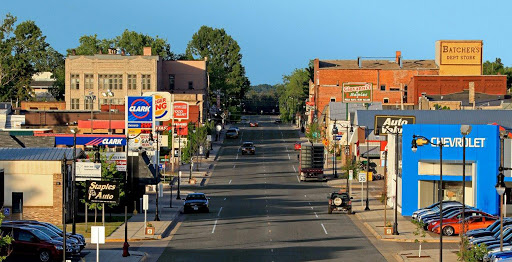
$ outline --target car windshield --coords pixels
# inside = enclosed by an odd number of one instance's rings
[[[47,235],[52,238],[59,237],[61,236],[57,234],[57,233],[50,229],[43,226],[31,226],[41,231]]]
[[[187,195],[186,200],[204,200],[206,199],[205,195],[201,194],[189,194],[191,195]]]
[[[37,229],[34,229],[30,231],[32,232],[32,233],[41,240],[48,241],[52,239],[48,236],[48,235]]]
[[[53,224],[45,223],[44,222],[44,226],[51,228],[56,231],[60,233],[58,234],[62,234],[62,230],[54,225]]]
[[[245,143],[244,142],[243,147],[252,147],[253,145],[253,143]]]

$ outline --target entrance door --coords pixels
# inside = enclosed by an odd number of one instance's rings
[[[12,213],[22,213],[23,211],[23,192],[12,192]]]

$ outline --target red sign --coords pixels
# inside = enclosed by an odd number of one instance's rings
[[[310,106],[314,106],[316,104],[313,102],[308,102],[310,101],[306,102],[306,105]]]
[[[186,136],[188,135],[188,122],[176,122],[174,123],[174,127],[177,131],[178,136],[179,135]]]
[[[167,131],[169,127],[170,126],[155,126],[155,130],[158,131]]]
[[[174,102],[174,107],[173,105],[174,111],[173,118],[176,119],[189,119],[189,106],[187,102]]]

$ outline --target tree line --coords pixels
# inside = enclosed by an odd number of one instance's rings
[[[202,26],[192,37],[188,43],[185,54],[177,54],[171,51],[171,47],[167,40],[157,36],[152,36],[127,29],[119,35],[112,38],[101,39],[96,35],[84,35],[79,38],[79,45],[68,49],[66,55],[71,55],[74,51],[76,55],[108,54],[108,48],[123,49],[127,55],[142,55],[144,47],[151,46],[152,55],[158,55],[164,60],[202,60],[206,58],[208,62],[207,70],[210,82],[210,100],[215,104],[218,94],[225,98],[223,104],[234,111],[239,110],[242,100],[251,83],[246,75],[245,68],[242,64],[241,48],[238,44],[225,30]],[[34,73],[50,71],[55,81],[50,92],[56,100],[63,100],[65,88],[65,56],[51,47],[42,31],[34,22],[29,20],[17,23],[17,18],[11,14],[7,14],[0,25],[0,101],[16,102],[34,100],[35,98],[30,86]]]

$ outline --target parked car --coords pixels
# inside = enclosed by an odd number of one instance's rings
[[[437,213],[439,213],[439,202],[429,209],[426,209],[417,213],[415,217],[414,213],[412,217],[419,221],[424,217],[427,216]],[[449,207],[454,206],[458,206],[462,207],[462,204],[459,202],[447,202],[443,201],[443,210],[444,210]]]
[[[60,241],[54,240],[39,230],[34,228],[19,226],[2,225],[1,230],[3,234],[8,234],[13,237],[13,241],[11,245],[11,252],[10,256],[17,257],[19,256],[24,257],[33,257],[28,261],[33,261],[34,257],[36,261],[47,262],[57,260],[61,260],[63,256],[63,243]],[[66,243],[66,253],[72,254],[72,249],[70,244]]]
[[[63,237],[51,229],[42,225],[34,224],[27,224],[26,227],[38,229],[39,230],[54,240],[61,242],[63,242]],[[81,250],[81,248],[77,239],[68,237],[66,240],[69,245],[72,249],[72,253],[75,254],[80,254]]]
[[[500,228],[500,221],[499,219],[494,222],[494,223],[490,225],[486,228],[471,230],[467,232],[465,234],[470,240],[474,238],[486,236],[491,236],[495,234]],[[512,223],[512,218],[504,218],[503,222],[503,226],[511,225]]]
[[[483,261],[485,262],[506,261],[512,259],[512,251],[510,250],[505,251],[505,248],[503,251],[499,251],[499,248],[497,252],[489,252],[484,256]]]
[[[281,119],[277,119],[273,122],[276,124],[278,124],[282,123],[282,120]]]
[[[483,258],[483,261],[486,262],[493,261],[497,261],[496,255],[495,257],[494,255],[496,254],[508,252],[512,252],[512,244],[510,244],[504,243],[503,245],[502,252],[499,244],[495,245],[490,245],[493,246],[492,248],[488,247],[487,246],[488,252]]]
[[[438,207],[431,209],[433,210],[429,212],[424,214],[420,214],[417,219],[419,221],[426,223],[431,222],[427,220],[435,219],[439,219],[440,215],[440,209]],[[460,210],[462,209],[462,205],[457,205],[449,206],[445,207],[443,204],[443,217],[447,215],[449,213],[455,210]],[[474,208],[470,206],[466,206],[467,209],[474,209]],[[429,224],[425,224],[425,228],[426,230],[426,226]]]
[[[477,215],[475,216],[471,216],[465,219],[464,228],[465,230],[485,228],[493,223],[498,218],[490,215]],[[458,221],[452,221],[445,223],[443,221],[443,227],[441,231],[440,224],[436,225],[432,230],[433,232],[438,234],[442,231],[443,235],[450,236],[457,234],[462,234],[462,221],[460,220]]]
[[[239,135],[237,130],[235,128],[231,128],[226,131],[226,138],[238,138]]]
[[[294,150],[300,150],[301,148],[302,141],[299,141],[295,143],[294,146]]]
[[[254,155],[255,153],[255,147],[253,142],[244,142],[241,147],[241,151],[242,155],[246,154],[250,154]]]
[[[478,245],[484,243],[489,246],[488,242],[489,243],[497,240],[499,244],[500,234],[500,230],[498,230],[494,235],[490,236],[485,236],[474,238],[469,240],[470,245]],[[512,232],[512,226],[510,225],[509,225],[503,228],[503,234],[504,240],[508,234]]]
[[[258,127],[259,126],[258,122],[250,122],[250,127]]]
[[[6,220],[1,223],[4,224],[15,224],[28,225],[32,224],[41,225],[51,229],[61,236],[62,237],[63,236],[63,232],[61,229],[54,225],[50,223],[37,221],[35,220],[18,220],[8,221]],[[76,233],[74,234],[67,232],[66,235],[67,235],[67,239],[73,239],[77,241],[80,246],[81,251],[85,248],[86,244],[85,237],[81,234]]]
[[[462,219],[462,209],[458,210],[454,210],[443,216],[443,224],[447,223],[458,222]],[[493,216],[489,214],[482,211],[476,210],[472,208],[473,209],[466,209],[465,214],[465,218],[467,218],[473,216],[488,216],[493,217]],[[428,223],[427,228],[430,231],[432,231],[434,227],[438,226],[440,224],[440,220],[441,219],[437,218],[436,219],[432,219],[424,223]],[[493,221],[499,218],[496,217]]]
[[[346,193],[336,192],[334,192],[329,194],[327,198],[328,200],[328,213],[330,214],[334,211],[342,211],[346,212],[349,214],[353,213],[352,212],[352,208],[351,201],[352,197],[351,197]]]
[[[186,213],[193,211],[202,211],[208,213],[209,211],[209,202],[210,198],[207,198],[204,193],[192,193],[188,194],[184,202],[184,207],[183,212]]]
[[[425,213],[432,210],[434,208],[439,206],[440,202],[436,202],[424,208],[418,209],[418,210],[413,212],[412,217],[413,219],[417,219],[418,215],[421,214]],[[443,207],[447,205],[449,205],[453,203],[457,203],[461,205],[462,205],[460,202],[456,201],[445,201],[447,200],[443,201]]]

